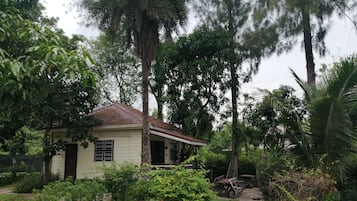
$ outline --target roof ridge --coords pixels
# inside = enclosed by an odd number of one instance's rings
[[[121,110],[127,114],[127,115],[131,114],[136,120],[142,123],[142,118],[143,112],[137,109],[130,106],[119,103],[113,103],[108,105],[107,105],[94,109],[92,113],[90,114],[94,114],[96,113],[104,110],[111,107],[114,107]],[[166,128],[163,129],[168,129],[173,130],[177,132],[181,132],[181,130],[174,125],[169,123],[170,122],[164,122],[166,121],[153,117],[155,116],[148,115],[149,119],[149,124],[158,124],[164,124]],[[153,126],[157,126],[161,127],[159,125],[155,125]]]
[[[106,105],[95,108],[91,113],[91,114],[94,113],[101,111],[107,108],[116,104],[120,104],[118,103],[112,103],[107,105]]]
[[[134,113],[136,116],[137,120],[142,121],[141,115],[135,113],[136,112],[142,113],[142,112],[132,107],[118,103],[116,105],[122,109],[125,109],[125,112],[129,113],[132,112],[130,113],[134,112]]]

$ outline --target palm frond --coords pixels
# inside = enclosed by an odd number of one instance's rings
[[[327,86],[327,91],[329,95],[335,97],[339,99],[343,98],[346,92],[347,92],[357,84],[357,63],[356,59],[351,58],[347,58],[349,59],[344,60],[339,63],[335,64],[333,68],[328,75],[328,79],[325,81]]]
[[[337,179],[342,179],[349,167],[357,157],[357,151],[356,147],[357,143],[356,121],[354,118],[357,117],[357,60],[353,58],[348,58],[335,65],[325,76],[322,82],[316,88],[312,88],[304,82],[292,71],[294,77],[305,93],[310,115],[310,122],[309,126],[311,130],[310,136],[307,134],[309,146],[309,153],[320,158],[320,166],[328,173],[329,173]]]
[[[313,93],[313,89],[306,83],[308,82],[303,81],[295,72],[294,70],[290,69],[290,71],[298,84],[304,92],[306,100],[307,101],[309,101],[312,97]]]

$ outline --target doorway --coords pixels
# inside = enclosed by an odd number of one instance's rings
[[[152,165],[164,164],[165,163],[164,159],[164,155],[165,143],[161,141],[151,141],[151,159]]]
[[[68,144],[66,145],[65,160],[65,172],[64,176],[65,178],[70,177],[72,177],[74,181],[76,178],[77,160],[78,145],[76,144]]]

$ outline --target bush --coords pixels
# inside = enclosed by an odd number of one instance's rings
[[[48,182],[47,183],[42,180],[40,173],[30,173],[15,183],[15,189],[14,189],[16,193],[30,193],[34,190],[32,189],[42,189],[44,185],[46,185]],[[52,175],[50,180],[49,182],[53,181],[58,180],[58,176],[56,175]]]
[[[144,173],[138,166],[131,164],[124,164],[117,168],[113,166],[109,168],[104,168],[104,183],[108,190],[112,195],[113,200],[118,201],[150,201],[154,200],[177,201],[187,200],[204,201],[210,201],[215,198],[215,194],[209,189],[210,185],[204,176],[206,171],[194,170],[188,170],[180,166],[176,167],[171,170],[152,170],[148,173]],[[145,167],[146,171],[150,167]]]
[[[138,166],[133,164],[125,163],[118,168],[114,165],[113,164],[110,168],[106,167],[104,169],[104,184],[110,193],[112,193],[112,199],[116,201],[125,201],[129,199],[129,197],[128,193],[130,190],[138,180],[140,175],[140,170]]]
[[[249,153],[247,155],[245,152],[241,152],[239,156],[239,165],[238,170],[239,174],[248,174],[255,175],[256,173],[256,166],[259,160],[261,150],[252,148],[253,149],[249,149]]]
[[[2,172],[4,173],[0,173],[0,186],[3,186],[15,183],[27,176],[31,174],[32,173],[20,172],[14,172],[16,173],[10,172]]]
[[[14,177],[14,175],[10,172],[2,172],[4,173],[0,173],[0,186],[4,186],[10,184],[12,184],[15,180],[16,182],[16,177]]]
[[[224,175],[227,173],[227,169],[229,164],[229,154],[220,152],[215,152],[211,150],[210,150],[208,146],[206,146],[199,149],[197,155],[195,156],[198,162],[204,164],[205,164],[205,168],[211,171],[210,176],[212,181],[214,180],[213,179],[219,176]]]
[[[65,201],[80,200],[95,201],[99,201],[103,200],[104,195],[106,192],[105,186],[95,181],[86,180],[88,181],[78,181],[74,184],[70,181],[63,181],[65,182],[56,181],[45,186],[44,186],[43,190],[39,191],[34,197],[33,201],[58,201],[60,200]]]
[[[215,194],[211,191],[209,182],[204,178],[205,172],[200,170],[187,170],[180,166],[178,166],[171,170],[157,170],[150,172],[149,179],[145,179],[141,180],[137,183],[136,187],[138,187],[136,191],[132,193],[134,200],[141,201],[157,200],[174,201],[190,200],[201,201],[210,201],[215,199]]]
[[[288,171],[291,167],[291,163],[287,154],[282,155],[282,154],[277,153],[273,152],[267,152],[266,151],[257,165],[256,175],[260,188],[265,196],[269,194],[269,184],[272,180],[274,176],[283,174]]]
[[[38,189],[43,187],[44,183],[41,178],[39,173],[35,173],[28,175],[21,179],[15,183],[15,189],[14,189],[16,193],[31,193],[33,189]]]
[[[355,201],[357,197],[357,166],[355,165],[350,168],[348,173],[344,179],[339,181],[337,185],[337,187],[340,193],[341,199],[341,200],[346,201]]]

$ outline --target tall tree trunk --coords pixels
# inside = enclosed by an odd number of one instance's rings
[[[303,29],[304,37],[304,44],[306,61],[307,75],[307,81],[309,85],[314,85],[315,83],[315,79],[316,75],[315,72],[315,66],[313,54],[312,40],[311,29],[310,18],[309,9],[308,11],[304,4],[303,3],[301,8],[302,16]]]
[[[148,96],[149,74],[150,62],[148,59],[146,51],[144,49],[142,52],[142,98],[143,112],[143,116],[142,143],[142,164],[151,164],[151,158],[150,139],[149,127],[148,116]]]
[[[136,30],[134,34],[134,39],[136,40],[137,50],[141,58],[142,64],[142,99],[143,111],[143,115],[142,146],[142,164],[151,164],[151,156],[150,137],[148,117],[148,97],[149,79],[149,75],[151,64],[155,57],[158,43],[159,42],[158,35],[158,23],[155,19],[151,19],[147,12],[149,11],[139,11],[137,17],[141,18],[140,23],[136,25]]]
[[[17,164],[16,153],[11,153],[12,165],[12,166],[16,166]]]
[[[158,113],[157,116],[158,119],[163,120],[163,105],[162,96],[163,94],[162,89],[158,89],[158,94],[157,94],[158,96],[156,100],[157,100]]]
[[[237,105],[238,87],[238,80],[237,75],[236,62],[230,60],[231,85],[232,105],[232,149],[230,162],[229,167],[227,173],[227,177],[237,177],[238,175],[238,157],[237,153],[238,131],[238,109]],[[233,40],[234,40],[233,17],[233,9],[232,11],[233,4],[230,0],[226,0],[225,2],[227,6],[228,10],[228,30]],[[234,54],[234,49],[232,46],[232,54]]]
[[[44,168],[43,171],[43,180],[44,182],[48,182],[50,179],[51,174],[50,171],[51,153],[51,144],[50,129],[46,129],[45,131],[44,140],[43,157]]]

